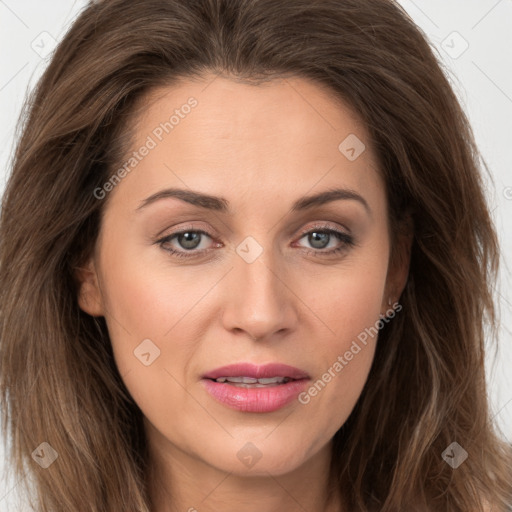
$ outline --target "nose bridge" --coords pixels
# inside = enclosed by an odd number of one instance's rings
[[[268,233],[259,237],[261,242],[252,236],[248,236],[235,247],[234,267],[230,277],[231,281],[229,286],[233,287],[228,296],[224,317],[225,327],[231,329],[236,327],[245,331],[253,338],[263,338],[283,329],[291,327],[294,317],[290,294],[285,282],[286,276],[282,266],[272,247],[271,237]]]

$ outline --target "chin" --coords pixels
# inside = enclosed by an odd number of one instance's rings
[[[232,440],[229,445],[219,449],[220,445],[214,450],[208,450],[208,454],[201,454],[206,463],[223,471],[239,476],[259,476],[266,477],[270,474],[276,476],[291,473],[305,463],[309,457],[305,449],[304,441],[297,440],[296,444],[277,437],[273,439],[246,441]]]

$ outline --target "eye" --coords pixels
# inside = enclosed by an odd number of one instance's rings
[[[158,240],[158,242],[163,249],[178,257],[183,257],[185,258],[195,256],[207,251],[208,249],[204,247],[196,251],[198,249],[205,237],[210,238],[212,237],[205,231],[196,229],[184,229]],[[179,248],[177,249],[172,244],[174,239]],[[187,254],[187,252],[191,253],[193,254]]]
[[[311,254],[320,257],[333,255],[347,250],[356,244],[352,235],[332,228],[327,225],[324,224],[315,226],[307,231],[304,231],[299,239],[307,238],[308,242],[312,245],[313,249],[303,248],[307,254]],[[190,258],[199,256],[210,251],[209,247],[200,247],[205,238],[212,239],[212,236],[206,231],[189,227],[161,238],[157,243],[166,251],[172,255],[181,258]],[[329,248],[325,250],[331,242],[335,243],[334,247]],[[222,247],[222,243],[216,243],[215,247]]]
[[[302,235],[300,239],[307,238],[308,243],[312,245],[314,250],[307,250],[307,253],[320,256],[329,256],[346,250],[355,245],[355,242],[353,236],[349,234],[330,227],[326,225],[319,225],[302,233]],[[323,250],[332,242],[334,242],[334,247],[327,250]]]

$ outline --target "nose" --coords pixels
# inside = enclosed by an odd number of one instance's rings
[[[234,267],[230,273],[226,284],[226,298],[222,321],[225,329],[237,334],[244,333],[253,340],[271,340],[277,336],[281,337],[295,329],[297,322],[297,307],[298,299],[294,294],[285,270],[282,263],[277,262],[269,250],[265,249],[255,260],[250,263],[236,254],[234,258]]]

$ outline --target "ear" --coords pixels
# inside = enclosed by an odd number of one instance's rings
[[[412,243],[414,236],[414,229],[412,216],[408,213],[401,222],[394,241],[394,246],[391,250],[391,254],[386,283],[385,291],[382,302],[383,316],[390,308],[389,300],[393,304],[398,302],[407,282],[409,273]]]
[[[98,277],[92,256],[83,267],[76,268],[75,275],[78,282],[78,302],[80,309],[92,316],[104,316],[104,307],[103,300],[98,282]]]

